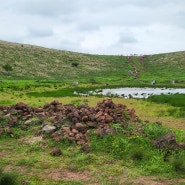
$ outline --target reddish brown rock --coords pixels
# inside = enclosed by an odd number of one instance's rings
[[[86,127],[86,125],[78,122],[78,123],[75,124],[76,129],[79,131],[81,131],[85,129]]]
[[[96,122],[87,122],[86,125],[91,128],[96,128],[98,126]]]
[[[21,102],[20,102],[16,104],[15,107],[16,110],[23,110],[28,107],[25,103]]]

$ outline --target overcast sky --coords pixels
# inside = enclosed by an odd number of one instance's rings
[[[169,52],[185,50],[185,0],[0,0],[0,40],[37,45],[46,47],[85,53],[100,54],[121,54],[125,55],[130,54],[148,54]]]

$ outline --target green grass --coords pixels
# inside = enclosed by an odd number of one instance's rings
[[[144,60],[147,70],[141,74],[140,78],[151,79],[149,80],[155,79],[157,83],[171,83],[172,80],[174,80],[178,83],[180,84],[184,84],[184,73],[185,67],[184,63],[185,59],[185,52],[183,51],[181,52],[169,53],[154,55],[147,57]]]
[[[5,134],[0,137],[0,168],[6,169],[0,172],[0,185],[2,178],[4,172],[7,185],[8,180],[15,177],[20,182],[31,185],[57,185],[61,184],[72,185],[95,184],[118,185],[124,178],[128,179],[122,184],[133,184],[133,178],[137,181],[139,177],[156,176],[164,182],[171,178],[170,184],[178,184],[184,178],[185,170],[185,150],[172,151],[168,161],[164,161],[164,157],[167,151],[162,151],[157,149],[151,145],[151,141],[170,132],[170,129],[158,124],[154,124],[150,123],[146,124],[142,122],[136,123],[126,123],[127,127],[123,128],[120,124],[111,124],[118,134],[103,137],[99,137],[92,133],[90,143],[91,153],[81,153],[79,147],[64,140],[60,142],[55,142],[47,137],[43,140],[35,140],[35,131],[41,128],[36,119],[34,123],[23,132],[20,121],[16,127],[12,129],[12,134]],[[90,55],[86,54],[55,50],[27,45],[4,42],[0,41],[0,92],[0,105],[11,105],[21,101],[33,106],[42,106],[56,98],[61,102],[67,104],[71,103],[77,105],[87,103],[92,106],[95,106],[97,102],[102,101],[103,97],[80,97],[73,94],[73,92],[84,93],[88,91],[102,88],[121,87],[128,86],[139,87],[150,86],[151,80],[155,79],[159,87],[168,86],[185,87],[185,68],[184,64],[185,52],[180,52],[163,54],[148,56],[144,58],[146,69],[139,75],[139,79],[135,80],[133,76],[127,72],[134,69],[129,63],[127,57],[121,56]],[[175,94],[177,95],[169,95],[153,96],[146,101],[140,100],[113,98],[116,103],[122,103],[135,108],[138,115],[144,120],[164,121],[166,125],[170,126],[173,130],[176,136],[178,142],[185,142],[185,131],[173,128],[179,126],[184,129],[185,105],[185,99],[184,95]],[[62,150],[62,156],[54,157],[50,155],[51,151],[56,147]],[[139,69],[142,69],[137,57],[133,57],[133,62],[137,65]],[[6,119],[0,119],[0,125],[6,126]],[[80,82],[78,87],[73,86],[74,81]],[[59,174],[59,179],[52,178],[50,177]],[[79,178],[85,174],[84,180]],[[6,177],[6,170],[10,172]],[[175,79],[175,84],[170,83]],[[76,179],[71,178],[76,175]]]
[[[130,135],[131,131],[137,130],[138,124],[129,124],[130,127],[125,129],[117,128],[120,129],[118,135],[112,135],[101,137],[96,136],[92,132],[90,141],[91,153],[80,153],[80,147],[68,142],[55,142],[47,137],[43,140],[34,142],[35,143],[28,142],[34,136],[30,133],[19,139],[12,138],[0,139],[0,152],[4,159],[0,161],[0,165],[2,168],[6,168],[11,165],[12,174],[16,171],[16,179],[20,182],[24,181],[31,185],[38,184],[44,185],[51,184],[55,185],[62,184],[77,184],[81,185],[86,184],[92,184],[96,183],[101,184],[119,184],[120,181],[123,175],[123,169],[126,169],[127,173],[126,177],[129,183],[131,180],[140,176],[159,176],[163,181],[167,178],[176,181],[184,177],[185,172],[184,169],[184,161],[185,151],[181,150],[172,152],[168,162],[164,160],[165,151],[161,151],[152,146],[150,140],[156,137],[164,135],[166,133],[166,128],[159,125],[157,130],[155,124],[149,124],[151,128],[149,130],[147,124],[140,123],[144,131],[144,136],[140,133],[134,133],[138,135]],[[58,173],[57,171],[61,171],[73,174],[88,174],[88,176],[82,180],[78,180],[79,176],[75,181],[69,178],[64,180],[62,176],[58,180],[49,178],[51,174]],[[51,149],[57,147],[61,149],[63,153],[61,157],[54,157],[50,155]],[[181,132],[176,132],[176,135],[179,141],[184,141],[184,134]],[[155,137],[150,136],[152,128],[157,135]],[[162,134],[157,133],[160,129]],[[22,171],[19,169],[25,169]],[[11,159],[11,164],[9,162]]]
[[[169,114],[175,117],[184,117],[185,119],[185,94],[176,94],[172,95],[156,95],[149,97],[147,101],[151,101],[151,102],[167,104],[172,105],[174,107],[178,107],[178,109],[176,108],[172,108],[168,109],[168,114]]]
[[[152,101],[158,103],[166,103],[176,107],[185,107],[185,94],[176,94],[172,95],[155,95],[148,98],[149,101]]]
[[[139,76],[139,79],[134,79],[134,76],[129,74],[129,70],[133,70],[133,68],[130,64],[126,56],[98,55],[94,55],[65,51],[50,49],[34,46],[0,41],[0,76],[1,80],[37,80],[54,82],[57,81],[61,83],[71,83],[76,80],[80,83],[93,83],[97,84],[101,83],[103,84],[107,83],[111,85],[142,85],[146,86],[150,85],[151,80],[155,79],[158,85],[184,86],[185,79],[184,75],[185,71],[184,61],[185,57],[185,51],[179,52],[154,55],[145,57],[144,61],[146,68]],[[137,56],[133,56],[133,60],[139,69],[144,69],[139,62]],[[171,80],[175,80],[175,84],[172,84]],[[76,66],[72,65],[74,64],[79,64]]]
[[[0,160],[0,167],[3,169],[12,169],[8,171],[15,173],[20,183],[24,181],[31,185],[39,184],[44,185],[51,184],[55,185],[62,184],[77,184],[81,185],[86,184],[119,184],[122,178],[127,178],[127,181],[131,183],[134,178],[153,176],[159,177],[165,181],[165,179],[171,179],[170,181],[174,182],[184,178],[184,161],[185,151],[181,150],[173,151],[170,156],[168,161],[164,161],[164,159],[166,152],[155,148],[151,143],[151,141],[168,133],[171,132],[170,129],[158,124],[141,122],[135,123],[128,122],[124,128],[119,124],[111,124],[118,134],[99,137],[92,132],[91,134],[90,141],[91,153],[80,153],[80,147],[65,140],[59,142],[55,142],[51,139],[47,137],[43,139],[36,140],[34,135],[37,130],[41,129],[37,119],[26,131],[20,129],[21,121],[16,127],[12,129],[13,133],[11,136],[6,134],[0,138],[0,156],[2,156],[2,160]],[[72,99],[71,103],[78,105],[82,103],[89,103],[96,99],[77,97],[76,99]],[[184,130],[179,130],[174,130],[178,142],[185,142],[185,134]],[[62,149],[62,155],[58,157],[51,156],[51,150],[56,147]],[[54,178],[54,174],[59,174],[60,180]],[[126,170],[126,176],[123,175],[123,170]],[[84,179],[78,179],[83,175],[85,175]],[[1,124],[6,123],[2,119]],[[64,176],[68,174],[68,180]],[[76,179],[71,178],[76,175]],[[120,103],[120,99],[116,100]]]
[[[18,183],[16,175],[12,173],[10,173],[4,172],[1,168],[0,171],[0,185],[18,185]]]

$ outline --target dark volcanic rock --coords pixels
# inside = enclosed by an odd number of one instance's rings
[[[177,142],[174,134],[172,133],[170,133],[166,135],[157,139],[154,141],[154,145],[158,148],[163,149],[176,150],[174,149],[180,148],[185,149],[185,143],[179,143]]]
[[[89,145],[88,144],[84,144],[81,148],[80,150],[83,154],[83,152],[88,153],[92,150],[91,149]]]
[[[62,155],[62,153],[61,149],[57,148],[53,149],[53,151],[51,153],[52,156],[58,156]]]

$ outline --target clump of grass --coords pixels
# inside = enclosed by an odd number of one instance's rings
[[[18,185],[18,183],[16,175],[12,173],[10,173],[4,172],[1,168],[0,171],[0,185]]]
[[[143,131],[146,137],[148,137],[150,139],[156,139],[165,135],[169,133],[170,131],[169,129],[165,127],[160,124],[156,123],[148,123],[143,126]]]
[[[172,160],[172,165],[176,172],[183,174],[185,174],[185,158],[183,157],[178,157],[180,158],[174,157]]]
[[[131,158],[134,160],[138,161],[142,161],[144,159],[145,155],[144,150],[140,148],[138,148],[134,149],[131,153]]]

